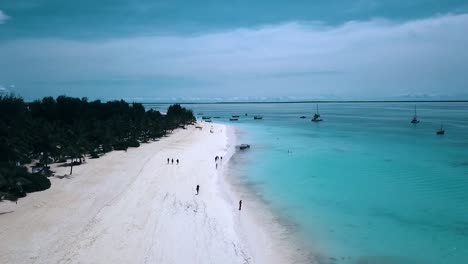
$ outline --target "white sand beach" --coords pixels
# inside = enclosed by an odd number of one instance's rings
[[[287,254],[278,248],[270,231],[261,224],[247,201],[244,200],[242,211],[238,211],[239,196],[231,191],[223,176],[222,171],[234,146],[225,125],[203,123],[203,131],[191,126],[186,130],[179,129],[169,136],[126,152],[120,151],[111,152],[98,159],[88,159],[86,164],[74,167],[72,176],[61,179],[51,177],[52,185],[49,190],[33,193],[15,203],[6,201],[0,203],[0,263],[288,263]],[[56,175],[68,175],[69,167],[55,167]],[[223,163],[216,170],[214,157],[223,155]],[[167,158],[174,158],[174,166],[167,164]],[[195,186],[200,184],[200,194],[196,195]],[[177,157],[181,164],[175,164]],[[214,133],[209,132],[212,125]]]

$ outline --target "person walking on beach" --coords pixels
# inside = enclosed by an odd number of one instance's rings
[[[177,166],[179,163],[179,159],[176,160]]]
[[[197,185],[196,188],[196,195],[200,194],[199,193],[199,185]]]
[[[242,205],[242,200],[240,200],[239,203],[239,211],[241,211]]]
[[[171,159],[167,158],[167,164],[169,164],[170,160]]]
[[[171,164],[175,163],[174,162],[174,159],[171,159]]]

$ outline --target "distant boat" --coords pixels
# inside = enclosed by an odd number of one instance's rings
[[[248,113],[245,113],[245,116],[248,116]]]
[[[254,120],[259,120],[263,119],[263,117],[259,115],[255,115],[257,116],[254,116]]]
[[[232,118],[239,118],[241,116],[237,115],[232,115]]]
[[[212,120],[210,119],[206,119],[205,122],[212,122]]]
[[[415,104],[414,115],[414,116],[412,120],[411,119],[411,124],[418,124],[420,122],[417,117],[417,113],[416,106]]]
[[[237,118],[235,117],[233,117],[228,120],[233,121],[238,121],[239,120],[238,116]]]
[[[320,113],[319,115],[318,105],[317,103],[317,108],[316,112],[313,117],[311,121],[314,122],[319,122],[323,121],[321,118]]]
[[[216,119],[219,119],[221,117],[218,116],[216,116],[212,118]]]
[[[202,117],[203,120],[207,120],[211,119],[211,117],[205,116]]]
[[[302,116],[299,118],[303,119],[308,118],[306,116]]]
[[[442,123],[440,129],[435,133],[438,135],[444,135],[445,133],[445,129],[444,131],[443,126]]]

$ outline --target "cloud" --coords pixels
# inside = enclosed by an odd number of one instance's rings
[[[10,90],[9,90],[5,87],[1,85],[0,86],[0,95],[3,94],[9,94],[10,92]]]
[[[0,12],[0,24],[6,23],[5,22],[9,19],[11,18],[5,14],[1,9]]]
[[[143,96],[179,96],[181,89],[190,96],[275,96],[320,97],[331,94],[348,98],[389,96],[407,93],[433,93],[456,94],[465,91],[468,80],[468,54],[465,50],[468,45],[468,35],[464,34],[468,25],[468,14],[447,15],[405,22],[397,22],[381,19],[366,21],[353,21],[337,26],[331,26],[318,22],[291,22],[254,28],[242,28],[221,32],[212,32],[195,35],[178,35],[138,37],[100,41],[83,41],[52,39],[13,40],[0,45],[0,79],[11,82],[52,83],[75,82],[100,83],[95,87],[113,86],[115,94],[125,93],[124,89],[140,87],[137,91]]]

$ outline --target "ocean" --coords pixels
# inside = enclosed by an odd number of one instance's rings
[[[294,226],[291,236],[303,242],[304,246],[327,256],[326,263],[427,264],[452,264],[468,263],[468,103],[447,103],[425,102],[416,104],[420,123],[416,125],[410,123],[414,113],[415,103],[320,103],[318,108],[324,121],[316,123],[310,121],[317,104],[302,103],[234,104],[189,104],[185,106],[207,116],[218,117],[212,121],[236,126],[239,142],[251,144],[251,148],[234,156],[229,168],[239,180],[254,191],[274,213]],[[158,104],[145,106],[164,111],[168,105]],[[436,134],[442,123],[446,133],[442,136]],[[239,121],[228,121],[230,115],[240,115]],[[263,115],[263,120],[254,120],[253,115]],[[302,114],[308,118],[301,119]]]

